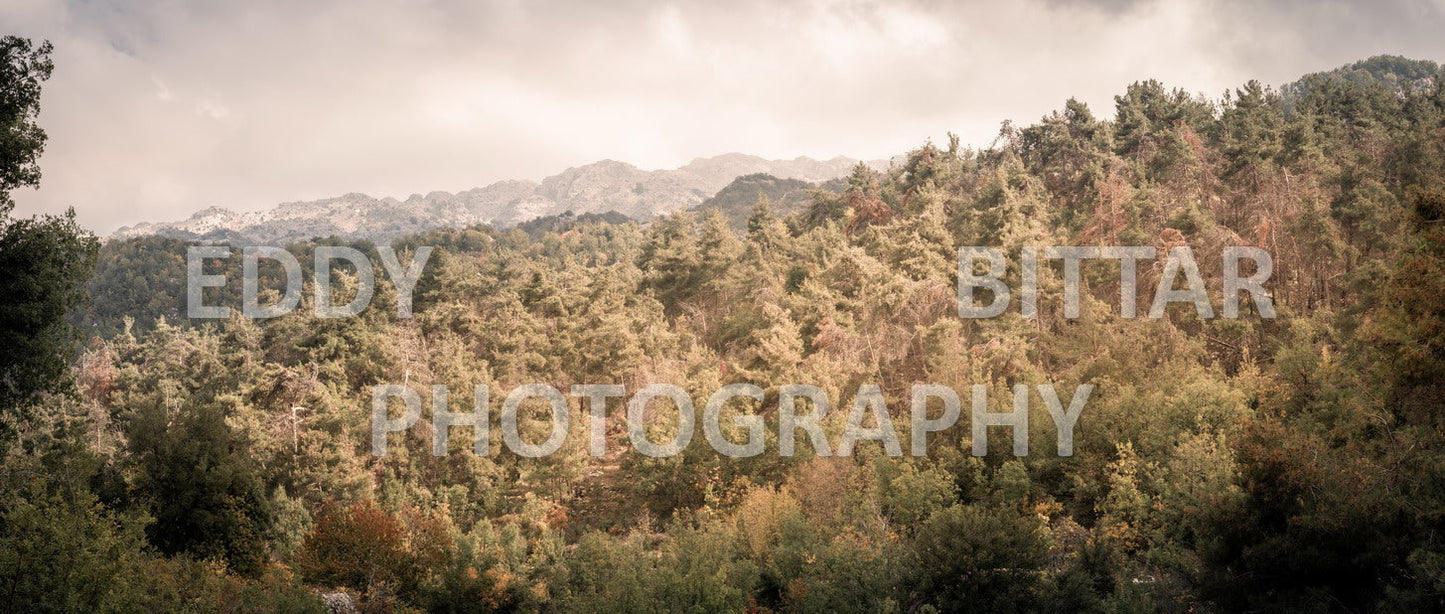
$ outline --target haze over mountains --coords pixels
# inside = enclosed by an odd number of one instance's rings
[[[606,160],[566,170],[541,181],[510,180],[456,193],[440,191],[413,195],[404,200],[354,193],[313,201],[284,203],[263,211],[241,213],[218,207],[202,209],[183,221],[143,223],[118,229],[113,239],[149,235],[262,244],[281,244],[318,237],[362,238],[381,241],[438,227],[458,227],[481,223],[507,227],[540,217],[571,212],[578,214],[614,211],[642,221],[702,204],[740,176],[760,174],[818,184],[848,174],[859,161],[841,156],[821,161],[802,156],[791,160],[768,160],[738,152],[694,160],[678,169],[646,171],[623,162]],[[887,161],[869,162],[870,166],[886,170]]]

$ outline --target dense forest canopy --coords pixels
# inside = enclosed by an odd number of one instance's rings
[[[1073,100],[1031,126],[1005,125],[988,149],[926,143],[884,173],[861,165],[844,181],[809,189],[769,177],[746,178],[706,207],[641,224],[615,215],[554,217],[504,231],[483,226],[438,230],[395,242],[399,254],[435,248],[415,294],[415,318],[398,318],[385,277],[370,308],[356,318],[316,319],[306,291],[300,309],[275,319],[186,319],[186,242],[156,236],[106,242],[69,322],[86,336],[84,348],[47,354],[75,359],[66,383],[6,397],[6,465],[0,473],[0,593],[21,611],[322,608],[313,590],[347,592],[375,611],[943,612],[948,611],[1420,611],[1445,609],[1445,99],[1445,79],[1436,63],[1382,56],[1273,89],[1253,81],[1212,100],[1144,80],[1127,87],[1109,114]],[[890,407],[905,413],[911,384],[988,385],[1004,400],[1012,383],[1094,383],[1071,455],[1013,456],[1002,431],[985,457],[974,457],[967,422],[932,436],[929,456],[893,458],[866,443],[850,458],[768,454],[732,459],[701,445],[665,459],[630,452],[619,400],[609,407],[609,454],[588,455],[585,406],[572,398],[572,435],[560,453],[532,460],[504,452],[494,429],[491,455],[471,454],[471,438],[454,428],[447,456],[432,455],[430,410],[381,457],[370,454],[372,386],[448,387],[452,412],[470,412],[473,385],[505,390],[527,383],[679,384],[699,400],[727,383],[756,383],[769,398],[725,411],[762,412],[776,437],[776,386],[799,381],[849,400],[862,383],[878,383]],[[1219,296],[1221,248],[1254,245],[1274,254],[1271,291],[1278,318],[1201,319],[1187,306],[1170,307],[1164,319],[1120,319],[1117,267],[1085,265],[1082,318],[1063,318],[1059,266],[1043,267],[1039,317],[957,318],[957,247],[996,246],[1013,255],[1026,245],[1192,246],[1213,296]],[[240,250],[232,250],[228,286],[206,296],[216,304],[240,305]],[[4,218],[4,256],[21,247],[36,222]],[[551,426],[542,412],[524,414],[523,434],[538,442]],[[263,294],[278,296],[280,268],[261,267]],[[1052,426],[1042,405],[1029,427],[1051,442]],[[288,246],[303,264],[329,239]],[[1151,288],[1161,271],[1144,262],[1139,285]],[[354,278],[339,270],[338,293],[354,291]],[[768,189],[789,195],[785,208],[769,202]]]

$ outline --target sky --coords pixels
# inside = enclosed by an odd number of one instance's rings
[[[243,2],[0,0],[0,32],[53,42],[54,75],[44,86],[39,124],[48,132],[41,188],[16,190],[17,216],[76,209],[81,224],[103,235],[139,221],[172,221],[213,205],[243,211],[355,192],[402,198],[435,190],[459,191],[506,179],[539,179],[570,167],[613,158],[647,169],[676,168],[695,158],[736,151],[771,158],[887,158],[956,132],[967,145],[988,146],[1004,120],[1029,125],[1075,96],[1101,116],[1113,117],[1113,97],[1134,81],[1150,79],[1215,98],[1253,78],[1275,86],[1380,53],[1445,62],[1445,0],[1318,1],[1148,0],[903,1],[493,2],[406,0],[250,0]]]

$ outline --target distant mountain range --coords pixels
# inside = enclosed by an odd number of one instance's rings
[[[111,238],[159,235],[184,239],[223,240],[241,243],[277,245],[319,237],[337,236],[348,239],[368,239],[380,242],[437,227],[460,227],[482,223],[504,228],[537,218],[571,212],[577,215],[614,211],[640,221],[699,206],[739,177],[758,174],[816,184],[847,175],[859,161],[841,156],[823,162],[802,156],[791,160],[769,160],[745,154],[733,153],[698,159],[677,169],[645,171],[626,163],[606,160],[566,170],[541,181],[509,180],[453,194],[439,191],[400,200],[355,193],[316,201],[284,203],[263,211],[240,213],[218,207],[206,208],[179,222],[143,223],[118,229]],[[887,160],[868,163],[879,169],[887,168]]]

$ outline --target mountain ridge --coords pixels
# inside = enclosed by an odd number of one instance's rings
[[[737,152],[697,158],[675,169],[644,170],[625,162],[608,159],[569,168],[538,181],[509,179],[453,193],[444,191],[411,194],[403,200],[388,196],[380,198],[357,192],[309,201],[287,201],[259,211],[239,212],[217,206],[202,208],[181,221],[148,222],[122,227],[109,236],[113,239],[155,235],[192,240],[217,240],[261,244],[282,244],[323,236],[384,241],[434,228],[487,224],[507,228],[526,221],[570,211],[574,214],[616,212],[641,221],[698,206],[741,176],[764,173],[781,178],[818,183],[846,175],[860,161],[840,155],[824,161],[802,156],[787,160],[771,160]],[[865,163],[879,169],[887,168],[887,160]]]

